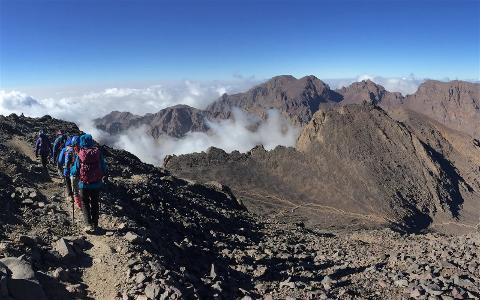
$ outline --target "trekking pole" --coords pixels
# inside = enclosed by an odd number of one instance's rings
[[[75,204],[74,197],[73,195],[71,196],[72,202],[72,228],[75,224]]]

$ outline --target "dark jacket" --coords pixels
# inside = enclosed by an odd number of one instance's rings
[[[38,156],[39,154],[43,157],[48,156],[50,156],[51,150],[51,143],[48,137],[44,134],[40,134],[36,142],[35,151],[35,155]]]

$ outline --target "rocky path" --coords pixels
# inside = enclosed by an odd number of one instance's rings
[[[128,259],[123,252],[122,241],[114,238],[113,234],[115,230],[112,223],[102,214],[102,225],[105,224],[102,234],[98,235],[82,234],[83,225],[84,227],[81,209],[75,206],[75,222],[73,228],[71,225],[65,228],[68,235],[57,237],[73,240],[83,240],[85,245],[89,245],[79,253],[75,259],[82,261],[81,267],[77,270],[80,275],[80,279],[81,285],[75,284],[70,287],[71,291],[76,292],[81,298],[102,299],[112,299],[116,297],[120,287],[125,280],[124,276]],[[59,209],[56,213],[67,216],[67,220],[72,220],[72,210],[71,199],[65,198],[63,180],[50,165],[49,170],[49,176],[50,180],[37,184],[36,188]],[[20,152],[34,161],[36,160],[33,150],[27,141],[19,138],[15,138],[8,143]],[[70,269],[69,262],[65,261],[64,269]]]

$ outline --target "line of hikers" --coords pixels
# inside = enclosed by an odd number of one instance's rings
[[[66,134],[60,131],[57,132],[57,136],[52,146],[48,136],[41,130],[37,139],[35,149],[35,154],[37,158],[40,156],[42,164],[46,169],[50,157],[52,163],[57,166],[58,174],[63,178],[65,186],[65,195],[77,205],[82,211],[84,221],[86,225],[84,229],[85,233],[94,233],[98,231],[99,206],[99,198],[100,190],[103,186],[106,179],[106,175],[107,167],[103,155],[90,134],[75,135],[70,137]]]

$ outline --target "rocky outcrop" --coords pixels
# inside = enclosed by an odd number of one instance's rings
[[[404,101],[404,106],[409,109],[428,116],[446,126],[459,131],[464,132],[476,138],[480,138],[480,83],[472,83],[458,80],[447,82],[428,80],[419,86],[418,90],[413,94],[406,97]]]
[[[364,80],[360,82],[355,82],[348,86],[336,90],[343,98],[341,102],[342,105],[351,104],[361,104],[365,102],[376,105],[386,108],[399,105],[403,103],[403,97],[401,93],[395,92],[390,92],[385,90],[385,88],[377,84],[370,80]]]
[[[113,112],[105,116],[94,121],[96,127],[112,134],[117,134],[128,129],[132,129],[144,126],[149,134],[155,138],[165,135],[176,137],[183,137],[186,133],[199,131],[204,132],[208,131],[207,121],[205,112],[195,108],[184,105],[171,106],[153,114],[147,114],[141,117],[125,112]]]
[[[225,94],[215,102],[208,106],[206,110],[215,118],[225,119],[231,117],[233,108],[237,107],[251,114],[257,115],[261,118],[265,118],[267,109],[276,109],[282,113],[292,124],[302,126],[306,124],[322,104],[333,104],[337,103],[341,100],[341,96],[334,91],[330,90],[329,86],[314,76],[306,76],[299,79],[289,75],[283,75],[274,77],[266,82],[255,87],[246,92],[230,95]]]
[[[141,117],[128,112],[124,112],[114,111],[101,118],[95,119],[94,123],[97,128],[107,132],[111,134],[115,134],[120,133],[128,129],[137,124],[137,120]]]

